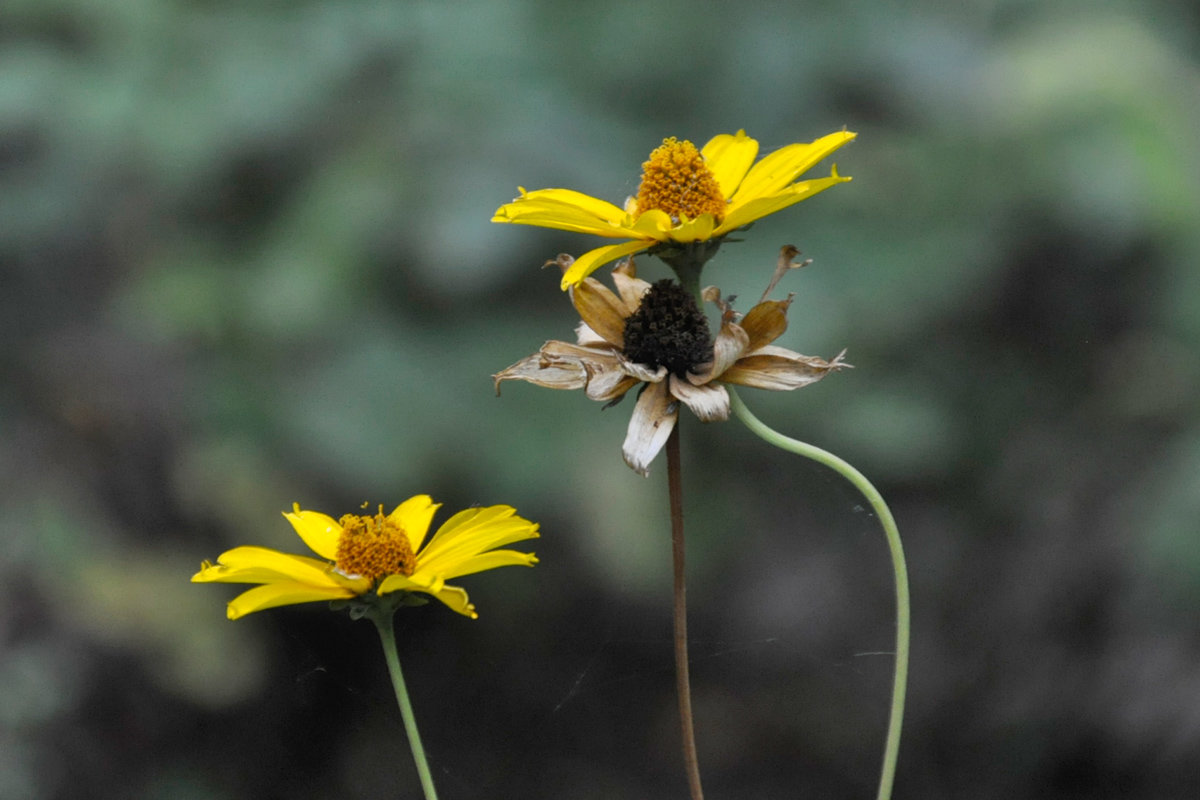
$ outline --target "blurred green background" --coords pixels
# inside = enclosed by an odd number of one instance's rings
[[[0,332],[0,798],[415,798],[418,789],[373,629],[312,604],[226,621],[223,605],[238,589],[187,583],[200,561],[239,543],[303,549],[280,513],[294,502],[335,514],[428,491],[451,508],[506,502],[543,525],[539,567],[466,578],[480,621],[429,605],[400,615],[401,655],[444,799],[684,797],[672,675],[665,460],[642,480],[619,457],[631,402],[606,411],[577,394],[512,384],[496,399],[488,376],[572,330],[577,318],[543,260],[598,244],[578,234],[488,223],[518,187],[567,186],[618,202],[636,189],[640,163],[665,135],[696,140],[743,128],[768,150],[846,127],[860,135],[836,160],[853,181],[766,220],[711,262],[704,279],[749,300],[761,293],[781,244],[794,243],[816,261],[781,286],[798,294],[782,346],[829,358],[845,346],[856,368],[794,394],[742,393],[768,424],[848,457],[889,497],[908,548],[915,606],[910,700],[896,798],[1193,798],[1200,794],[1200,268],[1200,16],[1193,2],[967,0],[957,4],[637,2],[302,2],[9,0],[0,11]],[[710,798],[873,797],[886,720],[893,642],[892,582],[882,535],[852,488],[824,469],[769,448],[736,424],[702,426],[683,416],[696,728]],[[642,275],[665,276],[661,263],[642,258]]]

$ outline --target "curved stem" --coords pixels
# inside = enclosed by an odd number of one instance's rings
[[[816,461],[836,471],[852,483],[867,499],[883,527],[891,555],[895,583],[896,605],[896,640],[895,667],[891,708],[877,800],[890,800],[894,781],[904,709],[910,646],[910,599],[906,565],[901,541],[895,521],[882,496],[861,472],[837,456],[820,448],[782,435],[763,423],[751,413],[731,386],[727,386],[733,411],[750,430],[768,443],[787,451]]]
[[[688,655],[685,568],[685,552],[678,419],[666,443],[668,467],[668,485],[671,519],[673,567],[674,627],[674,646],[678,703],[680,716],[683,755],[692,800],[699,800],[703,798],[694,733],[691,699]]]
[[[432,777],[419,734],[412,705],[408,695],[398,656],[394,632],[392,608],[375,610],[375,612],[367,614],[375,624],[379,633],[389,671],[423,792],[426,800],[438,800]]]

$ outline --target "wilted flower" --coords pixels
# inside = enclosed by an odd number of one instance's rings
[[[601,199],[567,189],[520,190],[521,196],[497,209],[492,221],[534,225],[628,240],[621,243],[596,248],[579,257],[562,277],[562,289],[575,285],[601,265],[660,244],[718,242],[725,235],[850,178],[839,176],[834,164],[830,177],[798,182],[798,177],[857,135],[846,131],[832,133],[813,142],[787,145],[754,163],[759,143],[739,130],[737,134],[719,134],[699,150],[689,141],[666,138],[645,163],[637,196],[628,198],[623,209]]]
[[[723,383],[775,390],[792,390],[816,382],[830,372],[848,367],[840,354],[831,361],[800,354],[772,344],[787,328],[786,313],[792,297],[779,301],[763,300],[741,318],[713,285],[704,289],[704,299],[719,305],[722,325],[713,339],[707,321],[693,299],[679,284],[667,278],[652,284],[637,278],[632,259],[626,259],[612,271],[616,294],[594,278],[585,278],[570,290],[571,299],[582,320],[577,329],[577,342],[547,341],[539,351],[493,376],[498,394],[501,381],[520,380],[553,389],[583,389],[589,398],[614,405],[633,387],[641,386],[622,450],[627,465],[644,476],[676,423],[680,401],[702,421],[726,420],[730,414],[730,399]],[[568,273],[573,267],[571,256],[559,256],[559,265]]]
[[[534,554],[492,548],[539,536],[537,524],[515,515],[515,508],[505,505],[471,508],[451,516],[428,541],[424,541],[437,508],[428,495],[415,495],[384,516],[382,505],[374,516],[344,515],[338,520],[316,511],[301,511],[298,505],[284,514],[302,540],[321,560],[254,546],[238,547],[221,554],[216,565],[206,561],[191,581],[262,584],[237,596],[227,607],[230,620],[270,607],[324,600],[350,599],[371,593],[418,592],[432,595],[456,612],[473,618],[478,617],[463,588],[447,585],[445,581],[500,566],[537,564]]]

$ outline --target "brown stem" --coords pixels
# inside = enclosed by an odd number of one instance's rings
[[[693,724],[687,645],[686,589],[685,578],[685,551],[678,419],[667,441],[668,484],[672,533],[674,617],[674,647],[683,754],[692,800],[703,800]]]

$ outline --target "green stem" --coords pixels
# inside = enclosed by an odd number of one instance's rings
[[[412,705],[407,691],[398,656],[394,632],[393,617],[394,608],[379,608],[373,613],[367,614],[376,625],[383,647],[385,657],[420,781],[426,800],[438,800],[432,777],[419,734]]]
[[[668,486],[672,533],[674,646],[678,705],[679,709],[684,762],[692,800],[703,800],[703,795],[696,748],[691,700],[688,649],[685,568],[685,551],[679,434],[678,419],[669,436],[666,446],[668,466]]]
[[[836,471],[853,484],[867,499],[883,527],[891,555],[895,583],[896,605],[896,641],[895,666],[891,707],[877,800],[890,800],[894,781],[904,709],[910,646],[910,602],[907,572],[901,540],[894,518],[878,490],[854,467],[837,456],[815,446],[784,436],[763,423],[751,413],[731,386],[726,386],[729,392],[733,411],[750,430],[771,445],[818,462]]]

